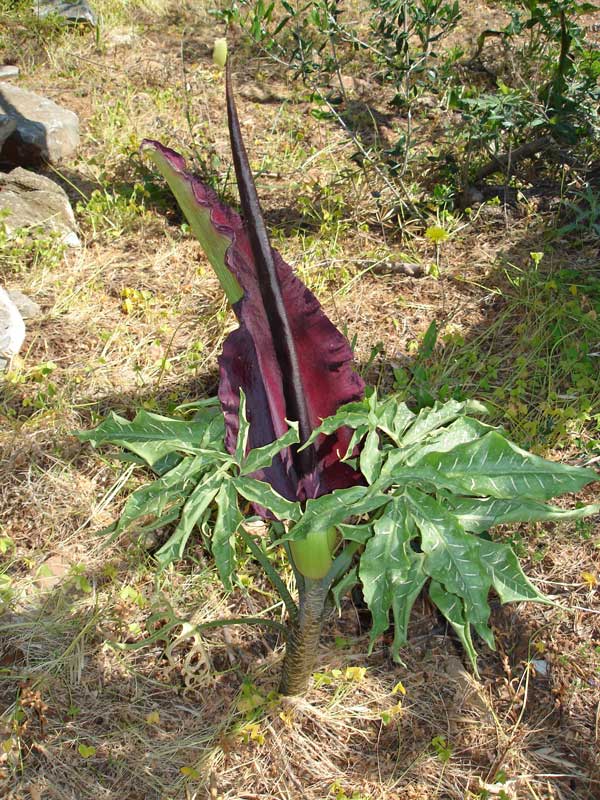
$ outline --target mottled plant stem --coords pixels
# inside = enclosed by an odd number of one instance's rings
[[[310,677],[314,669],[317,659],[319,642],[325,614],[325,603],[327,596],[327,590],[320,580],[305,579],[305,585],[300,597],[299,614],[296,622],[290,623],[279,691],[282,695],[295,695],[304,693],[307,689]]]

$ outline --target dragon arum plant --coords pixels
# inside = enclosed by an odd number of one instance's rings
[[[486,532],[495,524],[527,521],[573,519],[600,511],[600,505],[564,510],[545,503],[555,495],[576,491],[598,478],[595,471],[551,462],[522,450],[505,439],[501,431],[475,419],[486,410],[478,403],[449,401],[415,413],[395,395],[379,399],[352,370],[350,345],[324,314],[317,300],[270,246],[240,129],[227,65],[227,102],[230,136],[243,217],[221,203],[214,191],[186,172],[183,157],[156,142],[146,141],[142,147],[165,177],[216,272],[240,324],[226,340],[220,360],[219,397],[192,404],[193,418],[172,419],[141,410],[131,422],[114,414],[80,438],[98,445],[112,443],[129,450],[134,461],[148,465],[158,477],[132,493],[112,531],[113,538],[135,524],[139,533],[177,522],[169,539],[155,554],[161,568],[183,557],[189,537],[198,530],[211,552],[224,587],[232,590],[237,561],[247,548],[262,567],[287,608],[288,627],[265,617],[215,620],[207,626],[248,623],[271,625],[285,634],[287,642],[280,687],[282,694],[304,693],[315,665],[319,640],[329,613],[353,587],[360,584],[372,616],[371,646],[389,626],[391,611],[394,623],[393,656],[399,660],[414,602],[427,583],[430,598],[457,633],[476,671],[473,631],[494,648],[488,596],[492,588],[503,602],[530,600],[548,602],[526,578],[510,545],[491,539]],[[297,602],[275,567],[274,551],[283,546],[296,578]],[[255,538],[245,525],[248,508],[268,522],[270,541]]]

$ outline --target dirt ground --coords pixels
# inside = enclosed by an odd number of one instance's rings
[[[481,649],[480,680],[472,677],[459,646],[425,598],[417,601],[401,666],[392,661],[386,639],[367,657],[369,619],[358,598],[348,599],[322,641],[319,672],[306,698],[281,700],[274,693],[283,650],[274,634],[241,629],[200,635],[182,625],[161,639],[160,625],[175,618],[197,622],[272,608],[274,619],[285,615],[250,557],[232,594],[224,592],[199,540],[190,546],[186,560],[157,576],[151,555],[167,533],[160,530],[141,540],[133,532],[108,546],[96,533],[116,518],[127,492],[144,481],[144,473],[118,460],[114,451],[96,452],[72,436],[113,410],[131,417],[139,407],[171,413],[177,405],[217,391],[216,357],[234,322],[207,261],[185,227],[168,190],[137,153],[142,137],[156,138],[181,152],[234,203],[221,72],[211,61],[212,40],[224,31],[202,2],[99,2],[101,31],[34,29],[7,16],[0,59],[20,66],[19,84],[51,98],[80,116],[82,143],[77,160],[46,172],[65,187],[77,211],[84,247],[56,253],[51,242],[35,255],[3,249],[0,278],[7,288],[20,288],[42,306],[42,316],[31,323],[21,361],[0,386],[0,584],[0,794],[14,800],[165,800],[169,798],[355,800],[593,800],[600,797],[600,516],[583,522],[514,527],[499,532],[514,543],[527,574],[555,603],[510,605],[492,611],[497,652]],[[599,279],[597,238],[549,248],[546,233],[555,209],[548,197],[515,205],[487,204],[457,222],[439,250],[412,222],[400,231],[392,193],[353,167],[354,141],[338,126],[314,117],[306,90],[263,56],[245,52],[236,67],[240,117],[273,241],[319,298],[329,316],[355,343],[357,366],[382,392],[398,386],[398,370],[410,370],[423,335],[434,318],[442,331],[435,353],[425,361],[429,381],[488,399],[520,443],[572,463],[596,463],[600,445],[598,374],[585,385],[586,409],[562,401],[572,362],[553,362],[553,345],[535,337],[563,302],[545,277],[577,268]],[[380,115],[372,135],[392,138],[406,122],[373,90],[369,103]],[[447,111],[432,107],[416,126],[419,148],[447,134]],[[500,13],[492,3],[484,14],[473,8],[461,28],[468,41]],[[544,277],[529,283],[522,277],[533,252],[544,252]],[[595,321],[600,301],[574,289],[569,296]],[[436,270],[414,279],[392,265],[416,261]],[[561,437],[543,433],[552,391]],[[600,501],[599,483],[564,503]],[[543,365],[514,381],[532,351]],[[154,644],[136,650],[135,641],[154,630]],[[498,359],[493,380],[481,360]]]

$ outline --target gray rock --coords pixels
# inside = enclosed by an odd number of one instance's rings
[[[5,79],[13,77],[18,77],[19,73],[19,67],[12,65],[4,65],[0,67],[0,79]]]
[[[13,358],[19,353],[25,338],[25,324],[15,304],[10,298],[5,290],[0,285],[0,371],[9,366]]]
[[[104,42],[108,49],[115,49],[121,47],[128,47],[134,44],[139,38],[139,37],[133,30],[121,28],[117,28],[107,32],[104,38]]]
[[[39,305],[25,294],[19,290],[11,290],[7,292],[9,297],[17,308],[24,320],[30,320],[38,318],[41,314],[41,309]]]
[[[77,234],[77,226],[69,200],[63,189],[47,177],[39,175],[19,167],[8,173],[0,173],[0,211],[8,211],[8,215],[2,218],[2,222],[9,234],[19,228],[31,228],[34,236],[37,229],[45,232],[54,231],[60,234],[64,243],[71,247],[80,247],[81,243]]]
[[[15,131],[17,127],[17,123],[15,119],[4,115],[0,115],[0,152],[5,142]]]
[[[391,273],[416,278],[426,277],[430,272],[428,265],[418,263],[393,261],[385,259],[385,261],[377,262],[373,265],[372,270],[375,274],[380,274]]]
[[[97,20],[95,12],[85,0],[79,0],[76,2],[65,2],[61,0],[34,0],[33,6],[35,11],[41,19],[52,15],[56,15],[70,23],[79,23],[88,24],[95,28],[97,24]]]
[[[5,142],[2,153],[2,158],[19,165],[33,164],[45,160],[51,163],[57,163],[72,157],[76,152],[79,145],[79,122],[76,114],[60,106],[51,100],[3,81],[0,85],[0,113],[16,121],[16,130]]]
[[[532,663],[536,672],[540,675],[546,677],[549,671],[549,665],[547,661],[543,659],[536,660],[534,659]]]
[[[355,94],[362,95],[369,92],[370,88],[369,82],[361,78],[348,75],[340,74],[332,77],[329,83],[329,87],[334,93],[337,89],[338,93],[341,88],[345,94]]]
[[[284,98],[274,92],[268,87],[264,87],[256,83],[250,82],[246,82],[239,90],[239,95],[253,102],[263,104],[283,102]]]
[[[459,208],[464,209],[479,205],[484,202],[485,199],[483,194],[480,190],[473,186],[466,186],[458,198],[458,204]]]

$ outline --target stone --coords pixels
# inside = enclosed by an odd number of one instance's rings
[[[332,76],[328,86],[329,90],[328,98],[330,102],[334,100],[339,104],[344,99],[346,95],[353,95],[362,96],[369,93],[371,89],[370,84],[366,80],[356,77],[342,74],[337,75]]]
[[[64,190],[49,178],[18,167],[9,173],[0,173],[0,212],[8,212],[7,216],[2,216],[2,222],[8,234],[19,228],[31,228],[34,236],[37,229],[46,234],[51,231],[59,233],[63,242],[70,247],[80,247],[81,243],[78,236],[75,218],[68,198]]]
[[[17,123],[15,119],[4,115],[0,115],[0,153],[6,140],[16,131]]]
[[[246,82],[239,90],[239,95],[245,99],[255,103],[266,104],[283,102],[284,98],[274,92],[269,87],[264,87],[256,83],[250,82]]]
[[[93,27],[97,26],[97,18],[95,13],[86,0],[79,0],[76,2],[65,2],[62,0],[34,0],[33,6],[35,11],[40,18],[44,18],[52,15],[56,15],[69,23],[78,24],[87,24]]]
[[[11,290],[7,292],[9,297],[17,308],[22,318],[26,321],[38,318],[41,314],[41,309],[39,305],[25,294],[19,290]]]
[[[461,209],[471,208],[482,204],[486,200],[483,194],[480,190],[473,186],[466,186],[458,197],[458,207]]]
[[[4,289],[0,285],[0,371],[9,367],[12,361],[18,354],[21,348],[25,338],[25,324],[21,315],[16,306]]]
[[[51,100],[6,82],[0,82],[0,113],[16,121],[16,130],[7,138],[2,151],[2,159],[21,166],[38,163],[45,160],[51,163],[58,163],[74,156],[79,146],[79,120],[75,113],[60,106]]]
[[[0,67],[0,79],[5,79],[14,77],[18,77],[19,73],[19,68],[14,65],[4,65]]]
[[[105,40],[105,44],[108,49],[115,49],[121,47],[131,47],[140,37],[132,30],[121,28],[117,28],[106,33]]]
[[[549,667],[549,663],[544,659],[533,659],[532,663],[535,670],[538,674],[544,677],[548,677]]]
[[[58,553],[49,556],[38,568],[34,573],[33,582],[41,591],[46,591],[51,590],[58,586],[68,575],[72,567],[72,563],[65,555]]]

